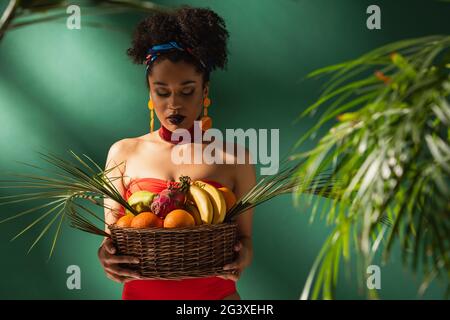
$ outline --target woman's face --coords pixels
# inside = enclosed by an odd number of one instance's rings
[[[171,131],[181,128],[187,129],[191,128],[195,120],[197,120],[201,114],[203,106],[203,98],[208,95],[208,84],[203,85],[203,78],[202,74],[197,72],[195,66],[182,61],[174,63],[166,59],[152,65],[152,71],[148,78],[149,79],[151,100],[153,100],[154,109],[158,118],[162,125]]]

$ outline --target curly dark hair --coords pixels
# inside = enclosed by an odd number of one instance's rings
[[[194,8],[187,6],[183,6],[175,10],[168,12],[159,12],[152,15],[139,23],[135,31],[132,43],[132,47],[127,50],[127,53],[136,64],[144,64],[148,49],[154,45],[175,41],[184,47],[188,47],[192,48],[192,55],[186,52],[176,50],[165,53],[158,57],[153,64],[168,58],[171,62],[177,62],[181,60],[194,65],[199,73],[203,73],[203,77],[204,83],[209,81],[210,72],[218,68],[225,69],[227,62],[227,42],[229,35],[224,20],[215,12],[207,8]],[[205,62],[208,68],[205,70],[202,66],[199,60]],[[146,82],[148,87],[147,75],[146,73]],[[151,72],[151,66],[148,71]]]

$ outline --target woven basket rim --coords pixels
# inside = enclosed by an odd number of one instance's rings
[[[128,233],[128,232],[141,233],[165,233],[170,234],[168,233],[191,232],[201,232],[205,230],[209,230],[225,228],[230,227],[236,227],[237,222],[234,221],[230,222],[225,222],[218,224],[206,224],[198,225],[190,227],[168,228],[158,227],[140,228],[124,227],[119,227],[113,224],[107,226],[111,231],[119,229],[123,230]]]

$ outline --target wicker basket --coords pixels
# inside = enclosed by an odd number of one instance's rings
[[[109,226],[112,239],[118,249],[119,254],[138,257],[141,262],[137,265],[129,265],[129,268],[137,269],[144,278],[153,279],[172,279],[195,278],[221,275],[231,272],[223,270],[224,265],[232,262],[236,257],[233,247],[237,241],[237,224],[233,222],[212,225],[206,224],[193,227],[168,229],[164,228],[153,228],[141,229],[117,227],[113,225]]]

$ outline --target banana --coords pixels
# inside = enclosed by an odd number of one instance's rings
[[[201,188],[196,185],[192,184],[189,188],[188,195],[193,200],[197,207],[201,217],[202,222],[206,224],[211,224],[213,219],[214,211],[213,207],[209,198],[208,193]]]
[[[193,217],[195,221],[195,225],[199,225],[203,224],[203,222],[201,218],[201,216],[195,204],[193,204],[189,202],[188,201],[185,205],[186,209]]]
[[[226,211],[226,204],[225,199],[221,191],[209,184],[205,182],[201,181],[196,181],[196,183],[203,188],[208,194],[210,198],[213,207],[214,213],[212,224],[218,224],[222,223],[225,217]]]

